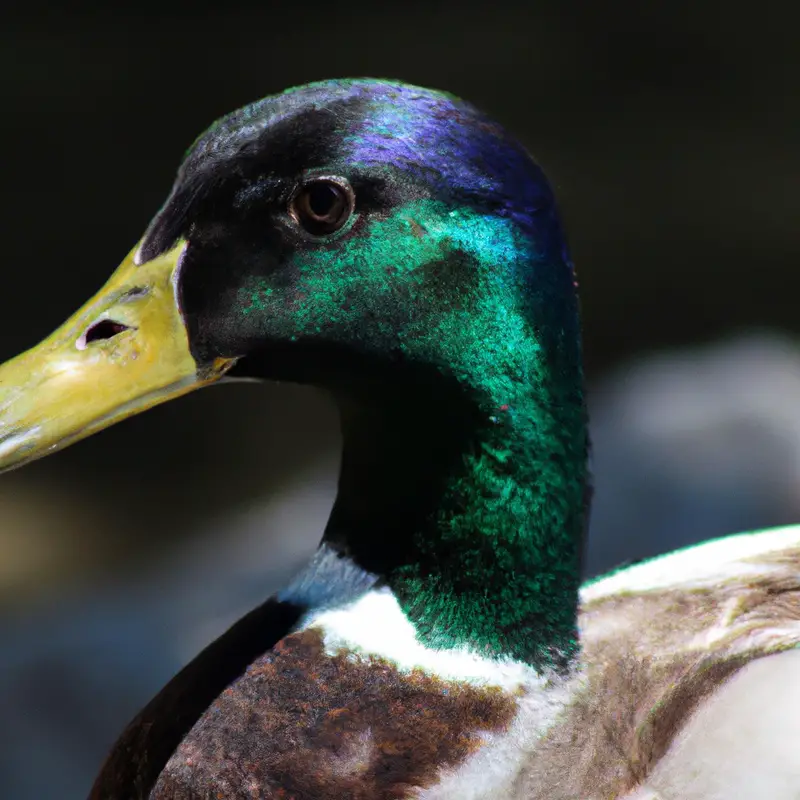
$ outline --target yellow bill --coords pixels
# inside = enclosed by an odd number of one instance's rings
[[[236,359],[221,359],[200,369],[191,354],[177,295],[177,276],[185,243],[181,243],[169,252],[140,266],[135,263],[133,250],[98,294],[39,345],[0,366],[0,472],[53,452],[136,413],[219,379]]]

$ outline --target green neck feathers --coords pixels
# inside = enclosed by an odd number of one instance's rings
[[[571,274],[564,268],[565,287],[543,281],[537,272],[553,274],[507,220],[463,210],[445,216],[431,203],[417,203],[404,208],[329,255],[336,268],[328,270],[319,254],[296,262],[305,280],[304,294],[314,300],[297,312],[315,325],[324,298],[323,317],[332,328],[350,329],[348,314],[363,322],[365,309],[347,307],[347,284],[369,282],[377,319],[387,319],[387,303],[396,309],[392,323],[362,339],[362,352],[369,363],[377,350],[396,354],[388,366],[362,366],[343,381],[338,366],[333,390],[342,407],[345,442],[339,496],[325,537],[354,556],[363,567],[383,575],[424,640],[436,646],[468,645],[481,653],[512,656],[540,666],[564,666],[576,652],[576,611],[584,521],[586,438],[577,318]],[[259,293],[248,290],[250,305],[263,303]]]

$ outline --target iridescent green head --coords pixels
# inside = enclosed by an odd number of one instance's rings
[[[574,653],[574,618],[584,517],[587,448],[576,285],[550,185],[521,145],[473,107],[448,95],[386,80],[340,80],[299,87],[236,111],[211,127],[188,151],[171,194],[138,245],[101,292],[44,343],[0,368],[0,469],[20,465],[153,405],[228,375],[303,381],[332,389],[343,409],[345,447],[339,497],[325,536],[394,588],[422,635],[535,659]]]
[[[298,88],[253,104],[224,118],[197,140],[184,161],[171,196],[145,236],[137,258],[143,263],[187,240],[179,275],[179,294],[193,356],[201,366],[218,358],[243,357],[236,372],[247,372],[247,357],[259,353],[259,374],[270,372],[268,351],[282,351],[273,369],[310,382],[325,380],[314,357],[282,356],[289,347],[295,354],[319,352],[340,364],[350,356],[427,365],[483,384],[487,371],[502,369],[535,328],[538,342],[574,370],[579,360],[574,281],[550,188],[543,174],[520,145],[471,106],[445,94],[384,81],[331,81]],[[482,348],[492,340],[499,346],[488,363]]]
[[[0,467],[24,462],[155,403],[216,379],[235,364],[234,373],[326,383],[358,380],[367,374],[359,359],[378,367],[401,363],[440,371],[503,400],[505,379],[528,382],[537,363],[546,362],[553,381],[573,388],[580,383],[579,331],[573,271],[566,251],[552,193],[543,173],[514,139],[473,107],[448,95],[387,80],[338,80],[304,86],[254,103],[220,120],[194,143],[182,164],[173,191],[135,251],[104,290],[47,341],[48,377],[34,388],[47,402],[38,421],[36,404],[5,405],[0,420]],[[19,384],[20,374],[35,371],[38,350],[12,362],[0,376],[0,391],[31,397]],[[153,310],[156,294],[169,303],[169,285],[177,298],[180,318],[170,319],[164,331],[140,318]],[[77,377],[87,385],[102,383],[101,397],[90,402]],[[150,371],[134,361],[144,352],[160,369]],[[105,374],[111,359],[128,367]],[[68,394],[80,399],[80,409],[69,408]],[[168,308],[155,316],[161,321],[176,312]]]

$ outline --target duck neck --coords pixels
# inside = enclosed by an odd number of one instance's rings
[[[361,567],[381,576],[392,590],[422,641],[436,648],[467,647],[480,654],[512,657],[540,668],[568,666],[577,651],[576,617],[586,498],[586,432],[580,373],[577,364],[568,386],[534,370],[533,382],[499,379],[465,389],[462,383],[436,378],[392,386],[340,400],[344,438],[339,494],[326,531],[326,541],[349,554]]]

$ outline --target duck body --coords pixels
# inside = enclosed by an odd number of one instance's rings
[[[255,660],[212,704],[180,744],[157,780],[152,798],[192,796],[257,797],[371,798],[408,797],[443,798],[490,798],[510,791],[528,750],[548,728],[566,701],[569,681],[562,676],[546,677],[523,663],[482,657],[473,652],[435,649],[420,643],[393,593],[387,588],[372,589],[345,606],[313,614],[267,653]]]
[[[623,570],[583,587],[579,619],[583,649],[580,662],[566,674],[543,674],[522,663],[424,647],[388,589],[371,589],[347,605],[312,615],[268,653],[259,658],[213,702],[167,762],[151,797],[162,799],[205,796],[329,798],[426,798],[592,800],[613,797],[647,800],[720,800],[745,791],[747,797],[794,798],[800,785],[800,764],[793,755],[798,729],[800,649],[800,526],[717,540]]]
[[[225,117],[195,142],[182,165],[171,194],[142,239],[101,292],[41,345],[0,368],[0,468],[16,467],[145,408],[218,380],[288,380],[316,384],[331,394],[339,406],[344,440],[338,496],[317,554],[290,585],[246,616],[184,668],[135,718],[115,745],[92,790],[91,800],[173,800],[193,798],[419,798],[606,797],[640,789],[679,726],[667,725],[644,757],[638,719],[665,702],[663,686],[676,676],[690,694],[708,686],[684,662],[692,654],[737,664],[796,645],[794,607],[783,590],[796,560],[796,535],[755,539],[788,562],[782,572],[769,559],[725,592],[722,579],[681,580],[692,559],[637,567],[585,588],[580,613],[579,578],[588,499],[587,440],[576,283],[552,192],[541,170],[511,136],[473,107],[445,94],[389,81],[355,80],[315,83],[261,101]],[[594,734],[621,717],[606,695],[631,659],[649,664],[623,699],[625,724],[610,739]],[[680,605],[705,609],[687,641],[666,634]],[[719,603],[737,632],[727,651],[707,632]],[[783,592],[780,604],[761,603],[764,630],[742,622],[755,598]],[[654,571],[676,572],[677,589],[665,607],[663,581],[645,585]],[[748,560],[731,548],[715,555],[741,578]],[[649,604],[663,616],[659,625],[642,612]],[[667,650],[678,659],[671,671],[663,663]],[[772,589],[754,590],[757,572]]]
[[[749,785],[748,797],[795,798],[800,766],[790,755],[797,732],[797,648],[800,638],[800,528],[794,527],[718,540],[629,568],[583,587],[579,620],[583,649],[580,661],[568,673],[544,675],[523,663],[422,646],[390,590],[370,587],[368,575],[350,601],[310,614],[271,650],[259,656],[209,705],[168,760],[148,798],[214,797],[415,798],[648,798],[698,800],[729,797]],[[328,567],[341,572],[339,557],[321,550],[313,572],[316,581]],[[127,768],[131,753],[120,745]]]

